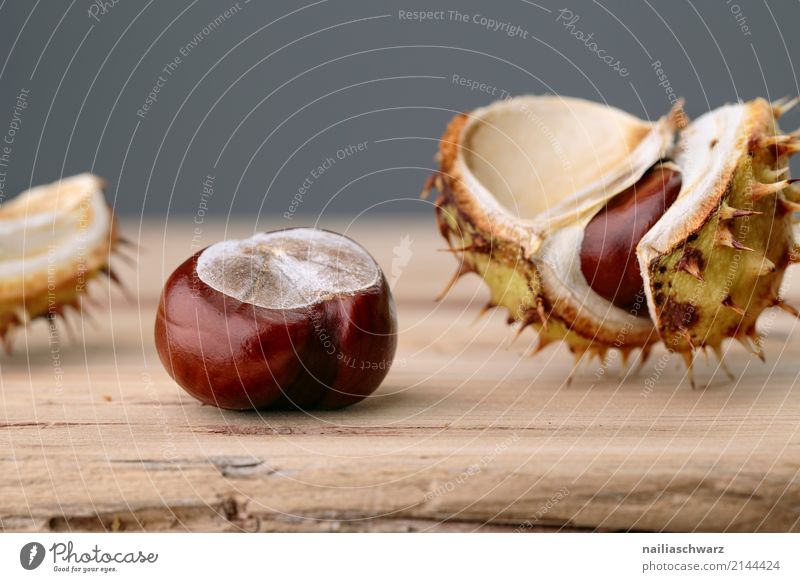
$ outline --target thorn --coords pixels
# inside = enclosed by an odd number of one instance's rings
[[[19,325],[27,325],[31,320],[29,315],[25,309],[20,307],[14,310],[14,316],[18,321]]]
[[[718,246],[724,246],[740,250],[749,251],[753,251],[754,249],[744,246],[737,240],[726,226],[718,227],[718,228],[715,234],[715,244]]]
[[[735,304],[732,299],[730,295],[729,295],[722,301],[722,305],[730,309],[740,316],[745,318],[746,314],[746,311]]]
[[[61,339],[59,331],[57,324],[57,317],[54,311],[53,313],[48,312],[42,316],[47,323],[51,337],[54,337],[56,341],[60,343]]]
[[[687,373],[692,389],[695,390],[697,386],[695,382],[693,370],[694,355],[692,350],[687,352],[680,352],[680,353],[684,360],[687,369]]]
[[[738,335],[733,337],[749,352],[753,355],[757,357],[763,362],[765,362],[765,357],[763,352],[757,344],[755,346],[751,344],[751,340],[750,336],[746,335]]]
[[[441,252],[459,253],[462,252],[471,252],[490,253],[492,248],[492,244],[488,242],[481,235],[476,234],[472,235],[472,242],[461,247],[457,247],[455,248],[451,246],[449,248],[441,249],[437,249]]]
[[[789,143],[795,139],[793,135],[789,134],[783,135],[776,135],[764,136],[758,139],[758,147],[764,148],[768,148],[773,147],[779,144]]]
[[[789,200],[796,201],[800,200],[800,188],[797,184],[792,184],[789,188],[788,187],[784,193]]]
[[[668,116],[669,123],[676,129],[683,129],[688,124],[689,120],[684,110],[685,98],[680,98],[675,103],[669,113]]]
[[[763,276],[772,273],[776,272],[776,266],[774,262],[773,262],[765,256],[762,256],[759,265],[758,272],[758,276]]]
[[[800,142],[796,141],[792,141],[794,142],[789,142],[776,145],[777,154],[780,156],[791,156],[799,152],[800,152]]]
[[[498,306],[493,303],[489,301],[481,308],[471,325],[477,324],[489,311]]]
[[[800,319],[800,312],[794,307],[786,303],[780,299],[776,299],[773,305],[797,318]]]
[[[108,264],[101,266],[99,271],[105,275],[114,282],[119,285],[121,284],[119,279],[115,273],[113,272]]]
[[[437,173],[433,173],[425,180],[422,191],[420,194],[420,199],[426,200],[430,194],[430,190],[434,187],[436,178],[438,174]]]
[[[88,294],[83,294],[79,296],[79,301],[76,308],[80,313],[82,318],[87,321],[92,328],[96,329],[100,326],[97,320],[93,315],[91,310],[84,307],[83,302],[84,298],[89,298]],[[92,305],[98,305],[91,298],[88,302]]]
[[[538,316],[528,311],[520,322],[520,324],[516,332],[514,339],[518,338],[527,327],[538,321]],[[541,335],[540,337],[540,343],[541,341]]]
[[[642,347],[639,356],[639,361],[636,369],[634,374],[638,374],[642,370],[649,358],[652,352],[652,348],[648,345],[644,345],[646,346]]]
[[[466,263],[462,261],[459,266],[457,270],[445,287],[437,296],[435,299],[437,302],[441,300],[449,293],[452,288],[461,277],[468,273],[474,271]]]
[[[692,340],[690,332],[685,327],[680,327],[679,332],[683,338],[687,343],[690,347],[693,352],[696,348]]]
[[[692,276],[701,282],[705,282],[701,272],[704,262],[702,254],[699,250],[688,246],[685,250],[681,258],[677,263],[676,268],[685,272]]]
[[[554,342],[554,340],[546,338],[540,334],[538,338],[537,346],[536,346],[530,356],[534,356],[544,350],[548,346]]]
[[[799,180],[795,178],[793,179],[788,179],[775,182],[769,184],[757,182],[752,185],[751,193],[753,200],[759,200],[765,197],[779,192],[787,187],[791,184]]]
[[[77,344],[77,337],[75,333],[74,329],[72,325],[67,318],[65,312],[62,312],[60,315],[67,333],[68,338],[72,344]]]
[[[119,245],[137,249],[138,250],[142,249],[141,245],[123,236],[117,236],[116,241]]]
[[[443,209],[443,205],[446,200],[443,194],[440,194],[434,202],[435,210],[435,218],[440,235],[444,238],[449,246],[451,243],[451,232],[446,222],[443,220],[442,215],[445,211]]]
[[[775,118],[779,118],[795,106],[796,106],[800,97],[795,97],[791,99],[786,98],[782,98],[771,104],[772,108],[773,115]]]
[[[579,348],[574,348],[570,345],[570,349],[571,349],[575,358],[575,360],[571,370],[567,378],[566,383],[567,387],[571,386],[572,381],[575,374],[588,349],[587,347]]]
[[[116,273],[108,264],[107,264],[100,268],[100,272],[104,274],[119,288],[128,303],[135,304],[135,300]]]
[[[447,248],[437,249],[437,251],[442,252],[456,253],[467,252],[484,252],[484,246],[477,242],[474,242],[462,247],[455,248],[451,247]]]
[[[713,346],[709,346],[712,350],[716,357],[718,361],[720,366],[724,372],[731,381],[735,380],[735,376],[729,368],[724,360],[724,356],[720,344]]]
[[[135,259],[117,250],[114,254],[115,258],[122,260],[122,262],[131,267],[136,267],[137,263]]]
[[[757,335],[754,331],[750,337],[756,350],[756,354],[762,362],[762,363],[766,363],[765,353],[764,353],[761,336]]]
[[[777,203],[779,207],[783,214],[790,213],[800,212],[800,203],[794,202],[789,200],[781,195],[777,199]]]
[[[536,301],[536,310],[540,321],[542,325],[545,332],[549,331],[548,330],[548,318],[545,312],[544,305],[541,297],[537,296]]]
[[[763,214],[763,212],[751,210],[734,208],[729,205],[724,200],[719,210],[719,216],[721,220],[730,220],[746,216],[757,215]]]
[[[790,169],[789,166],[784,166],[784,167],[773,170],[768,169],[763,171],[766,177],[768,182],[772,182],[779,181],[783,175],[789,172]]]

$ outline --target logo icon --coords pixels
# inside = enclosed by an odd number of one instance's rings
[[[393,256],[391,266],[391,278],[389,284],[392,289],[401,276],[405,267],[408,265],[413,255],[412,246],[413,241],[407,233],[401,237],[398,245],[392,248]]]
[[[30,542],[23,546],[20,552],[20,562],[23,568],[27,570],[33,570],[40,566],[45,557],[45,549],[43,545],[37,542]]]

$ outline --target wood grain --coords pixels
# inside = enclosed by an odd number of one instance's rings
[[[0,356],[0,529],[8,531],[160,530],[191,531],[534,531],[541,530],[800,531],[800,391],[796,390],[799,353],[794,318],[776,311],[762,320],[768,358],[764,365],[734,344],[727,358],[737,380],[729,381],[715,363],[697,365],[698,389],[692,391],[679,360],[658,350],[637,375],[615,362],[605,369],[596,362],[583,365],[567,383],[574,360],[564,346],[554,346],[531,359],[535,333],[524,333],[514,344],[501,312],[475,319],[487,296],[477,279],[464,279],[440,304],[431,301],[455,268],[454,256],[434,251],[441,246],[430,217],[413,217],[375,224],[322,224],[347,233],[373,251],[393,283],[402,330],[396,364],[376,396],[348,410],[310,415],[299,413],[234,413],[203,406],[184,394],[162,370],[153,348],[152,325],[161,282],[190,252],[222,238],[249,234],[256,226],[243,222],[202,226],[198,236],[191,221],[123,225],[123,232],[141,245],[125,252],[136,259],[135,268],[115,260],[129,298],[102,281],[92,287],[92,318],[71,316],[72,340],[64,332],[51,343],[41,321],[16,334],[14,356]]]

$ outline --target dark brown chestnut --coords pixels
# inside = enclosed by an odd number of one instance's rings
[[[644,307],[643,282],[636,256],[636,247],[643,236],[650,230],[677,198],[681,188],[681,173],[669,166],[659,165],[650,170],[633,185],[616,195],[589,223],[585,229],[580,255],[582,272],[593,290],[620,308]]]
[[[248,239],[219,242],[193,255],[173,272],[165,284],[156,317],[155,336],[158,353],[167,371],[187,392],[203,402],[227,409],[300,408],[336,409],[358,402],[373,392],[385,378],[395,353],[397,330],[395,308],[389,287],[379,266],[364,248],[340,234],[309,228],[297,228],[258,234]]]

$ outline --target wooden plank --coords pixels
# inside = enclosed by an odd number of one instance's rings
[[[678,360],[658,350],[638,374],[624,375],[618,361],[606,370],[594,362],[581,367],[570,385],[566,381],[574,361],[565,347],[552,347],[532,359],[529,355],[536,334],[526,333],[514,343],[501,312],[474,321],[487,296],[478,279],[464,279],[441,304],[431,301],[456,265],[452,255],[433,251],[442,246],[429,217],[350,227],[349,234],[373,251],[394,284],[402,332],[396,364],[376,396],[348,410],[319,413],[232,413],[201,405],[178,389],[160,366],[153,346],[152,325],[161,282],[196,246],[252,232],[252,224],[204,224],[199,242],[191,224],[123,224],[123,232],[142,241],[135,268],[116,262],[132,300],[102,282],[93,286],[93,323],[73,316],[73,338],[49,343],[47,326],[39,322],[16,335],[14,356],[0,359],[0,529],[11,531],[95,530],[430,531],[638,530],[793,531],[800,530],[800,391],[795,390],[799,358],[794,318],[776,311],[763,318],[768,360],[764,365],[731,345],[729,363],[738,380],[730,382],[714,364],[698,364],[698,382],[706,387],[692,391]],[[346,231],[348,225],[333,223],[322,226]]]

